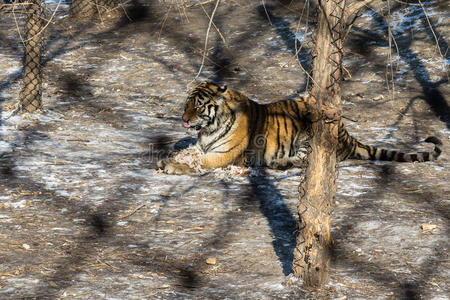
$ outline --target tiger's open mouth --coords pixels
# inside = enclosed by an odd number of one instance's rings
[[[182,125],[185,128],[197,130],[197,131],[201,129],[201,125],[197,125],[191,126],[188,122],[184,122],[183,120]]]

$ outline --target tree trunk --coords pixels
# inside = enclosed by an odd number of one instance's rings
[[[341,78],[342,39],[345,25],[343,16],[345,0],[318,0],[319,20],[316,36],[315,55],[313,69],[313,76],[314,84],[311,94],[315,100],[310,103],[312,127],[311,151],[309,155],[305,179],[299,186],[299,201],[298,210],[300,221],[296,247],[294,254],[293,270],[295,276],[303,278],[304,287],[321,287],[329,281],[329,269],[333,239],[330,232],[330,218],[336,192],[336,151],[338,140],[338,114],[340,103],[339,82]]]
[[[72,0],[71,7],[70,5],[69,11],[70,17],[80,19],[87,19],[92,17],[97,14],[96,13],[97,11],[96,6],[94,0]]]
[[[42,107],[41,92],[41,56],[42,22],[41,15],[42,13],[41,0],[31,0],[27,8],[27,19],[25,27],[26,34],[24,63],[23,80],[23,87],[19,96],[21,109],[22,111],[31,113]]]

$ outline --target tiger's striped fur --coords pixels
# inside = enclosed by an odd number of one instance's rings
[[[307,116],[306,99],[300,98],[272,103],[264,105],[256,103],[240,93],[213,83],[202,83],[192,90],[188,97],[182,119],[184,127],[198,130],[198,140],[196,146],[200,148],[203,153],[201,157],[201,166],[205,169],[224,167],[231,164],[241,165],[262,166],[279,169],[283,169],[291,167],[301,167],[306,166],[308,142],[310,135],[310,122]],[[435,144],[434,152],[422,152],[408,154],[400,151],[383,149],[365,145],[349,135],[340,120],[338,131],[338,142],[337,157],[338,161],[349,159],[378,160],[399,161],[399,162],[428,161],[436,159],[441,154],[441,141],[435,137],[429,137],[425,141]],[[158,162],[158,167],[170,174],[182,174],[194,172],[188,166],[176,162],[169,158]]]

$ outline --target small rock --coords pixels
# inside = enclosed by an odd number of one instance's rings
[[[215,265],[217,263],[217,259],[215,258],[210,258],[206,259],[206,264],[211,265]]]
[[[25,249],[28,250],[31,248],[30,245],[29,245],[25,243],[21,246]]]

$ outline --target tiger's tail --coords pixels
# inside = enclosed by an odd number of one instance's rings
[[[407,153],[402,151],[385,149],[367,145],[361,143],[351,136],[349,134],[345,129],[341,122],[339,129],[337,157],[339,161],[347,159],[374,160],[404,162],[419,162],[432,161],[438,158],[442,152],[440,148],[442,144],[441,140],[433,136],[428,137],[424,142],[433,143],[435,146],[433,152],[425,152]]]

